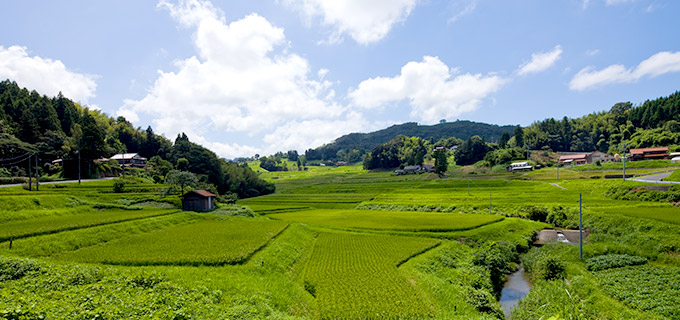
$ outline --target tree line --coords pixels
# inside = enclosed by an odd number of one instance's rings
[[[164,180],[171,169],[194,173],[200,182],[213,186],[214,191],[224,194],[230,193],[243,198],[274,192],[274,185],[261,179],[249,167],[219,158],[215,153],[193,142],[184,134],[178,135],[174,142],[154,132],[150,125],[145,129],[135,127],[123,117],[112,118],[100,111],[81,106],[59,93],[56,97],[49,97],[19,86],[16,82],[5,80],[0,83],[0,146],[0,159],[11,159],[27,153],[38,153],[40,161],[40,170],[45,174],[61,173],[64,178],[77,178],[77,160],[80,156],[83,177],[96,177],[103,167],[111,164],[95,160],[109,157],[117,153],[137,153],[148,159],[148,172],[158,183]],[[0,175],[25,175],[26,161],[2,168]],[[62,166],[51,164],[55,159],[62,159]]]

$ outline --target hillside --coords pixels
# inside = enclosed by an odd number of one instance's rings
[[[509,125],[501,126],[469,121],[456,121],[430,125],[419,125],[413,122],[390,126],[388,128],[369,133],[352,133],[338,138],[334,141],[330,143],[315,149],[310,149],[306,151],[307,160],[324,160],[335,159],[338,151],[344,150],[348,154],[353,150],[358,150],[362,153],[369,151],[376,146],[387,142],[391,139],[398,135],[403,135],[409,137],[419,137],[424,139],[437,141],[443,138],[454,137],[465,140],[475,135],[482,137],[489,142],[498,142],[502,134],[506,132],[512,136],[515,126]]]

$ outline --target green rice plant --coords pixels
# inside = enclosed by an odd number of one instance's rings
[[[185,225],[177,226],[154,232],[128,237],[98,246],[90,247],[61,255],[61,259],[109,264],[128,265],[209,265],[242,264],[254,253],[266,245],[271,238],[279,234],[286,227],[287,223],[275,221],[231,218],[227,220],[219,220],[211,219]]]
[[[13,246],[9,250],[7,242],[0,244],[0,253],[12,254],[32,257],[53,256],[61,253],[99,244],[121,238],[128,237],[132,235],[149,232],[166,228],[176,225],[189,223],[206,218],[198,214],[182,212],[181,213],[165,215],[103,225],[26,238],[20,239],[13,241]]]
[[[662,180],[666,181],[680,181],[680,170],[676,170],[673,172],[667,177]]]
[[[274,219],[343,228],[352,228],[382,230],[408,231],[417,232],[421,231],[438,232],[446,232],[471,229],[503,220],[503,216],[492,215],[448,213],[431,213],[399,211],[340,210],[325,209],[327,210],[309,210],[305,211],[270,214],[270,218]]]
[[[10,221],[4,223],[0,223],[0,242],[12,239],[18,239],[33,236],[61,232],[61,231],[72,230],[114,223],[170,214],[178,212],[177,210],[144,210],[136,211],[118,210],[90,211],[86,209],[84,213],[80,213],[65,215],[53,215],[31,219]]]
[[[416,285],[404,276],[397,267],[407,259],[441,243],[433,239],[332,232],[319,232],[304,273],[305,288],[316,297],[318,311],[321,318],[327,319],[334,318],[422,318],[432,316],[435,312],[421,288]]]

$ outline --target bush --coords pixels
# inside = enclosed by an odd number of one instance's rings
[[[616,268],[627,266],[641,265],[647,263],[647,259],[643,257],[627,255],[628,254],[609,254],[605,255],[602,255],[590,258],[586,262],[586,268],[590,271],[598,271],[607,269]]]
[[[522,257],[522,261],[526,270],[531,276],[533,280],[550,280],[563,278],[565,274],[565,265],[559,258],[549,255],[549,248],[547,245],[546,247],[534,249]]]
[[[124,192],[126,182],[124,179],[120,178],[116,179],[115,179],[113,183],[113,191],[116,193],[120,193]]]
[[[25,259],[11,258],[1,258],[0,263],[0,281],[15,280],[19,279],[31,272],[37,271],[41,268],[38,264],[30,260]]]

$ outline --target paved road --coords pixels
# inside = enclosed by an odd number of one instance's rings
[[[640,182],[654,183],[665,184],[680,184],[680,182],[674,181],[661,181],[665,178],[672,174],[672,172],[673,171],[664,173],[645,176],[633,179],[626,179],[628,180]]]
[[[77,180],[61,180],[63,181],[58,181],[40,182],[40,185],[50,184],[63,183],[76,183],[79,181]],[[106,180],[113,179],[116,177],[104,177],[106,178],[90,179],[81,179],[82,182],[95,181]],[[21,186],[24,184],[3,184],[5,185],[0,185],[0,187],[8,187]]]

